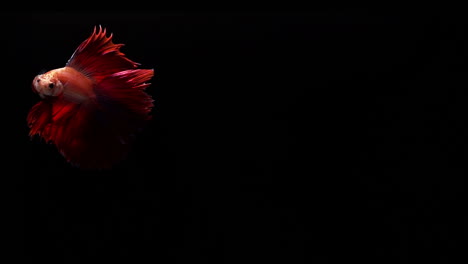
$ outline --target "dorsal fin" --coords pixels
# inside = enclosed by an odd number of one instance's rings
[[[90,37],[81,43],[75,51],[65,66],[71,67],[81,72],[88,77],[98,82],[112,74],[121,71],[136,68],[139,64],[127,58],[119,49],[125,44],[114,44],[112,41],[112,32],[108,38],[106,35],[106,29],[99,26],[99,30],[96,26]]]

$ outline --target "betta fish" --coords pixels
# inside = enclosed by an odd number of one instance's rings
[[[140,64],[129,59],[119,50],[124,44],[113,44],[112,35],[107,36],[106,29],[99,26],[99,30],[95,27],[90,37],[80,44],[63,68],[58,68],[36,76],[33,80],[32,87],[33,91],[39,95],[42,100],[32,107],[27,117],[27,122],[30,129],[30,138],[37,134],[49,143],[53,143],[69,163],[81,168],[109,168],[121,161],[127,156],[136,133],[140,132],[151,117],[150,113],[153,107],[153,99],[144,91],[151,84],[147,82],[155,75],[153,69],[137,69]]]

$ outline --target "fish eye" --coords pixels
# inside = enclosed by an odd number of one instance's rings
[[[53,83],[50,83],[48,87],[51,89],[55,86],[54,85]]]

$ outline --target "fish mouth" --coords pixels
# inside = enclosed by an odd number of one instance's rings
[[[42,91],[41,87],[34,82],[32,86],[32,88],[33,92],[40,95],[41,97],[42,99],[43,97],[43,96],[41,92]]]
[[[34,93],[39,94],[40,94],[39,88],[35,85],[33,84],[31,88]]]

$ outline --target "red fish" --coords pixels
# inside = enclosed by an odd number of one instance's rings
[[[39,135],[47,142],[55,144],[60,153],[73,165],[83,168],[109,168],[126,157],[135,134],[143,128],[147,121],[151,119],[150,113],[153,106],[153,99],[144,91],[151,83],[147,83],[154,75],[153,69],[137,69],[139,64],[127,58],[120,50],[123,44],[113,44],[111,34],[107,37],[106,30],[99,26],[99,30],[95,27],[90,37],[80,44],[64,67],[52,70],[36,76],[33,81],[32,86],[34,92],[38,93],[42,100],[32,107],[27,117],[27,121],[30,129],[30,136]]]

